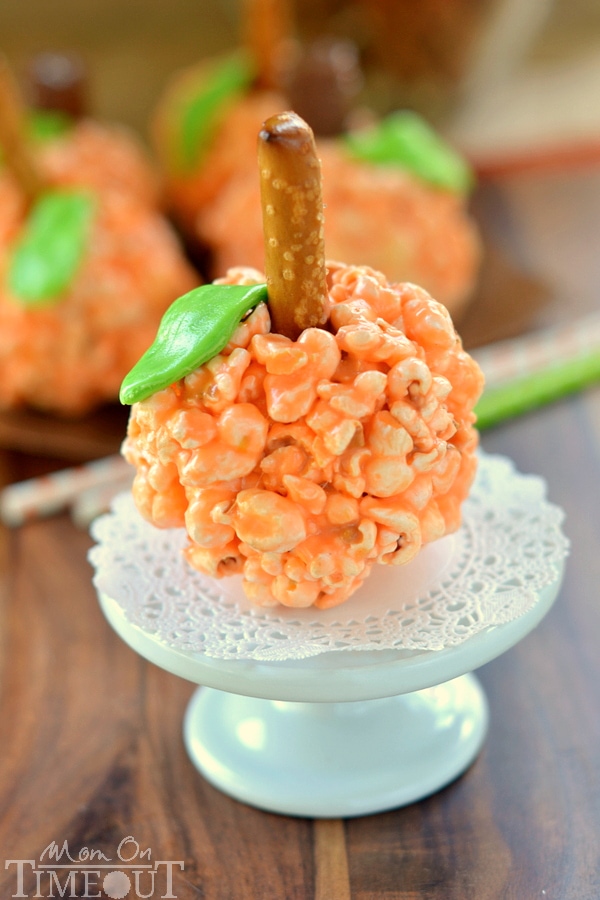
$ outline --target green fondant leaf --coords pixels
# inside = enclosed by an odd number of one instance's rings
[[[223,117],[232,101],[247,90],[253,81],[255,70],[247,56],[237,53],[201,69],[198,78],[192,80],[185,86],[174,114],[177,118],[175,124],[175,143],[173,147],[174,165],[184,174],[190,173],[201,161]]]
[[[198,287],[174,301],[163,316],[154,342],[124,379],[121,386],[120,399],[123,404],[130,404],[143,400],[186,376],[219,353],[227,344],[236,328],[246,313],[259,303],[267,300],[267,289],[265,284],[249,285],[222,285],[210,284]]]
[[[36,110],[29,112],[26,124],[27,139],[35,143],[43,143],[66,134],[72,126],[72,120],[67,114],[57,111],[40,111]],[[0,167],[4,166],[4,156],[3,149],[0,145]]]
[[[22,305],[28,307],[43,306],[58,302],[74,277],[86,251],[96,204],[91,193],[75,190],[57,190],[42,195],[30,212],[22,233],[13,250],[8,273],[8,286],[15,299]]]
[[[67,113],[56,110],[34,110],[30,112],[28,119],[28,130],[30,138],[35,141],[43,142],[64,135],[72,128],[73,120]]]
[[[397,111],[382,120],[374,127],[358,132],[350,133],[343,138],[347,151],[356,159],[383,166],[400,166],[436,187],[460,193],[468,192],[474,185],[474,177],[471,169],[464,159],[440,138],[438,134],[418,115],[410,111]]]

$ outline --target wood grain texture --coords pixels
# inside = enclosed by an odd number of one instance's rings
[[[314,844],[315,900],[350,900],[351,895],[349,877],[344,822],[339,819],[326,819],[314,821]]]

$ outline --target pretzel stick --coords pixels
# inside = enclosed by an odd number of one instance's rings
[[[312,129],[294,112],[284,112],[268,119],[259,134],[258,150],[265,249],[265,266],[272,330],[295,340],[304,329],[325,324],[328,317],[328,298],[325,261],[321,172]]]
[[[15,81],[6,59],[0,55],[0,143],[2,147],[4,159],[29,204],[39,195],[43,187],[43,182],[29,150],[26,133],[24,105]]]
[[[251,55],[257,67],[255,86],[261,89],[276,90],[280,88],[283,47],[289,42],[292,31],[292,18],[290,0],[245,0],[242,19],[243,25],[243,43]]]
[[[77,54],[47,51],[37,54],[28,66],[28,92],[30,105],[39,110],[48,110],[65,114],[75,119],[83,117],[87,112],[87,72],[82,59]]]

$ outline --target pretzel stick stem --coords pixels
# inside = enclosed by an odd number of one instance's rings
[[[0,55],[0,144],[5,162],[16,180],[28,204],[34,201],[43,188],[43,181],[33,160],[27,141],[25,121],[25,108],[13,75],[5,58]]]
[[[328,317],[328,297],[325,261],[321,172],[312,129],[292,111],[268,118],[259,134],[258,149],[265,249],[265,266],[272,330],[295,340],[305,328],[324,325]]]
[[[261,89],[276,90],[280,88],[283,49],[289,41],[293,30],[291,6],[290,0],[244,0],[242,19],[243,29],[243,44],[250,53],[257,67],[256,86]]]

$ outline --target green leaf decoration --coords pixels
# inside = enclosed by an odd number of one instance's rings
[[[67,134],[73,128],[73,118],[69,114],[56,109],[34,109],[29,112],[27,123],[27,128],[31,139],[42,143]]]
[[[29,136],[33,141],[44,142],[65,135],[72,127],[74,119],[66,113],[61,111],[47,110],[34,110],[29,112],[28,123],[27,122]]]
[[[90,193],[76,190],[58,190],[43,194],[31,210],[21,235],[13,249],[8,272],[8,285],[11,293],[20,305],[27,307],[38,307],[51,305],[59,301],[75,276],[87,249],[96,205],[94,198]]]
[[[530,411],[600,381],[600,355],[596,352],[584,353],[572,359],[568,359],[550,364],[542,370],[515,378],[494,387],[487,387],[475,408],[478,429],[483,430],[494,426],[506,420]]]
[[[382,120],[374,127],[346,135],[342,140],[349,154],[355,159],[383,166],[397,166],[403,168],[436,187],[459,193],[467,193],[474,186],[474,177],[471,169],[464,159],[440,138],[438,134],[418,115],[410,111],[397,111]]]
[[[71,129],[73,121],[67,114],[57,111],[36,111],[29,112],[26,124],[27,138],[34,143],[42,143],[62,136],[67,133]],[[0,145],[0,166],[4,165],[4,158],[3,149]]]
[[[198,74],[182,86],[171,113],[174,127],[174,143],[171,148],[174,167],[183,174],[189,174],[201,161],[208,149],[216,131],[232,102],[248,90],[255,76],[255,68],[248,57],[240,52],[210,65],[200,67]]]
[[[268,300],[266,284],[249,285],[224,285],[208,284],[196,288],[174,301],[164,314],[153,343],[123,380],[120,392],[120,399],[123,404],[131,404],[143,400],[186,376],[219,353],[228,343],[236,328],[245,315],[260,302]]]

